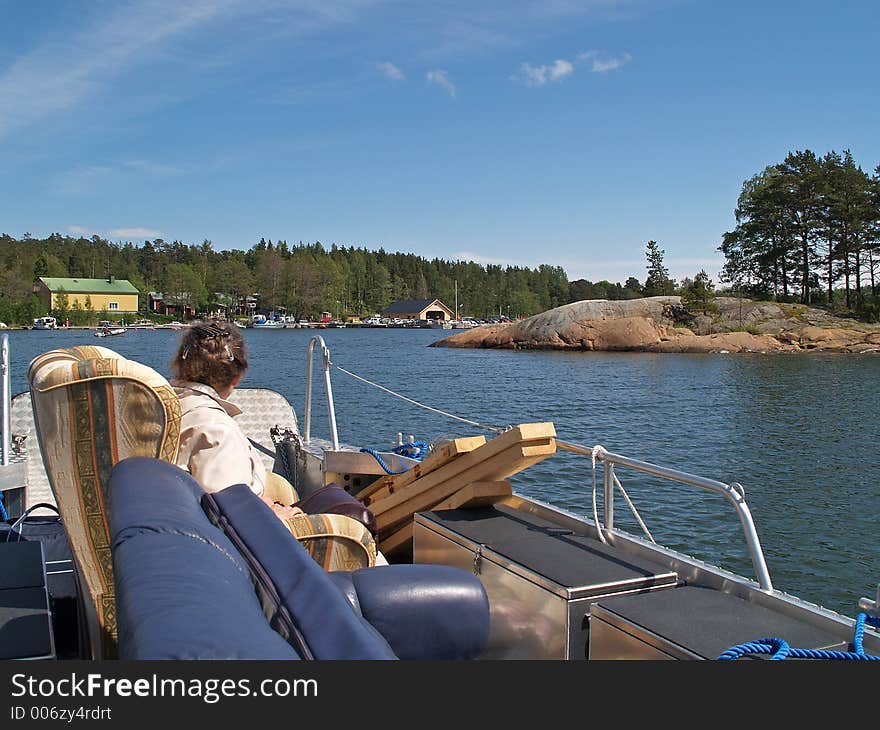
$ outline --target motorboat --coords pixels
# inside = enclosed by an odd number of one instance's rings
[[[37,330],[49,330],[58,329],[57,319],[49,315],[33,319],[32,329]]]

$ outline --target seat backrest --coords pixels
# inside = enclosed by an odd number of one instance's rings
[[[115,463],[132,456],[150,456],[174,463],[179,445],[180,409],[178,398],[167,381],[151,368],[126,359],[106,347],[80,346],[45,352],[30,363],[28,374],[35,428],[49,482],[66,529],[77,568],[89,625],[90,648],[95,659],[116,657],[116,616],[114,584],[106,506],[110,473]]]

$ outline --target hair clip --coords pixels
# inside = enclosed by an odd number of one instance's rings
[[[189,346],[186,346],[183,350],[181,357],[182,360],[186,360],[187,357],[189,352]]]
[[[214,324],[210,324],[206,325],[194,325],[193,329],[199,339],[225,339],[230,337],[230,332]]]

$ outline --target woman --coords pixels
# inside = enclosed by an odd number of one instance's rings
[[[243,337],[236,326],[226,323],[212,323],[196,322],[182,334],[176,356],[171,365],[174,378],[171,382],[180,400],[182,414],[180,443],[177,464],[191,473],[208,492],[215,492],[235,484],[247,484],[283,520],[302,513],[301,509],[277,503],[265,496],[267,475],[259,454],[233,419],[242,410],[227,400],[236,386],[240,383],[248,367],[247,351]]]
[[[375,542],[367,529],[359,522],[341,515],[305,515],[300,508],[279,503],[267,495],[267,484],[281,482],[289,493],[293,491],[284,478],[265,469],[259,453],[252,445],[234,419],[242,410],[228,400],[233,390],[242,380],[248,368],[248,357],[244,339],[237,326],[229,323],[196,322],[183,331],[171,369],[174,377],[171,381],[181,405],[181,429],[177,465],[186,470],[210,493],[238,484],[246,484],[265,502],[326,570],[356,569],[365,565],[388,564],[377,552]]]

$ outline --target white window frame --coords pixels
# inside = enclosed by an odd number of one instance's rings
[[[110,301],[109,303],[108,301],[108,311],[118,311],[119,309],[119,303]]]

